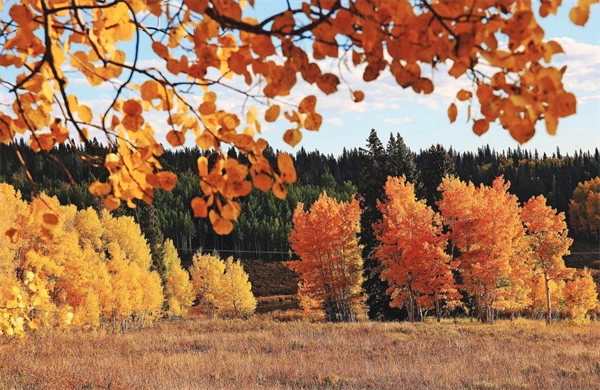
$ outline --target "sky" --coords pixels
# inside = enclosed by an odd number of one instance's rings
[[[464,78],[456,80],[447,74],[448,67],[442,64],[433,74],[435,89],[431,95],[417,95],[411,88],[403,90],[387,70],[374,82],[364,83],[360,70],[344,71],[344,82],[339,85],[337,93],[327,96],[315,87],[300,81],[287,100],[297,104],[304,95],[313,94],[318,98],[317,111],[323,115],[323,124],[319,132],[303,131],[303,141],[293,149],[282,141],[283,134],[291,125],[283,118],[273,124],[264,123],[262,136],[276,149],[294,152],[303,147],[308,150],[318,150],[324,153],[338,155],[345,148],[363,147],[371,129],[375,129],[385,144],[391,133],[399,133],[410,148],[415,152],[437,144],[460,151],[474,151],[487,144],[497,150],[513,149],[519,145],[500,125],[492,124],[489,131],[480,138],[471,131],[472,123],[467,123],[467,103],[457,102],[459,113],[457,121],[451,125],[447,116],[447,108],[455,99],[456,92],[461,88],[470,86],[470,81]],[[578,99],[577,114],[561,119],[556,136],[547,135],[543,121],[539,122],[534,138],[521,147],[543,153],[552,154],[558,146],[563,154],[578,150],[591,151],[600,146],[600,6],[593,6],[588,23],[585,27],[574,26],[567,16],[576,0],[564,0],[558,14],[538,19],[548,39],[554,39],[562,45],[565,53],[555,55],[551,64],[559,68],[567,64],[567,71],[563,79],[566,90],[575,94]],[[69,72],[70,93],[77,94],[80,103],[86,104],[99,114],[110,104],[114,90],[106,84],[91,89],[86,79]],[[241,114],[248,107],[242,95],[220,90],[217,107]],[[256,0],[255,10],[247,9],[250,15],[262,20],[285,7],[286,2],[278,0]],[[165,137],[168,130],[162,114],[150,113],[145,116],[155,130],[158,141],[167,145]],[[152,50],[143,50],[141,59],[146,65],[164,68],[164,61],[157,59]],[[353,103],[349,89],[365,91],[365,100],[360,103]],[[338,63],[330,61],[320,65],[324,71]],[[190,96],[192,104],[201,104],[202,96]],[[185,146],[192,146],[195,140],[189,139]],[[5,94],[0,100],[11,99]],[[92,136],[100,136],[97,132],[91,131]],[[299,0],[290,0],[293,6]],[[473,113],[476,118],[477,111],[474,106]],[[432,71],[423,71],[428,76]]]

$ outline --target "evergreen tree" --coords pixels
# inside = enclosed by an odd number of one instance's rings
[[[150,269],[157,272],[160,276],[164,286],[167,278],[167,268],[165,265],[165,259],[164,238],[154,205],[150,205],[143,203],[138,205],[136,212],[136,219],[148,244],[151,254],[152,259]]]
[[[381,264],[371,259],[377,244],[372,225],[381,219],[381,213],[377,208],[377,200],[385,201],[384,185],[390,172],[390,167],[388,155],[375,130],[372,129],[367,140],[367,149],[361,149],[360,159],[361,163],[361,172],[358,190],[362,212],[361,225],[361,242],[364,247],[363,251],[364,263],[364,279],[363,288],[367,295],[368,314],[370,319],[387,320],[400,319],[401,311],[390,306],[390,298],[387,292],[389,284],[380,278]]]
[[[446,151],[442,145],[437,144],[420,153],[421,160],[420,175],[419,175],[422,188],[422,192],[425,197],[427,204],[435,210],[437,210],[436,202],[441,199],[441,193],[437,190],[444,177],[448,175],[453,176],[455,173],[455,163],[451,155]]]

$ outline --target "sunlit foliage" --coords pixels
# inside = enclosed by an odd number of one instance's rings
[[[235,261],[230,256],[225,262],[217,255],[202,255],[198,252],[194,257],[190,272],[192,279],[193,289],[197,302],[209,316],[217,315],[227,317],[247,317],[254,313],[257,303],[252,293],[248,276],[239,261]]]
[[[325,314],[325,318],[330,321],[354,321],[364,316],[363,297],[361,289],[363,261],[357,235],[360,231],[360,209],[356,198],[349,202],[339,202],[323,193],[308,211],[304,211],[304,205],[299,203],[294,213],[294,228],[290,237],[291,246],[301,260],[284,263],[299,275],[299,287],[303,301],[311,306],[319,305]]]
[[[71,132],[90,147],[90,130],[102,131],[114,148],[105,156],[96,156],[91,148],[82,158],[106,168],[109,180],[90,185],[91,194],[105,197],[105,206],[112,211],[123,201],[133,208],[135,198],[150,202],[156,189],[173,190],[178,176],[163,170],[158,158],[164,151],[155,134],[157,126],[168,128],[166,141],[175,148],[189,140],[205,150],[213,149],[216,162],[210,166],[204,158],[198,159],[199,195],[190,200],[196,216],[209,218],[218,234],[228,234],[239,215],[238,197],[246,196],[253,186],[282,198],[286,195],[285,184],[295,181],[295,171],[288,155],[281,155],[276,170],[262,154],[268,144],[260,135],[264,123],[285,120],[291,126],[283,135],[283,140],[294,147],[301,141],[303,130],[319,130],[323,121],[315,95],[299,92],[293,88],[304,83],[315,85],[326,96],[346,87],[350,100],[359,103],[369,95],[342,84],[345,70],[356,69],[367,83],[390,71],[400,88],[410,88],[416,93],[431,94],[435,88],[433,75],[443,62],[453,78],[471,78],[473,87],[456,92],[456,100],[468,102],[468,120],[473,122],[473,132],[481,136],[493,122],[498,122],[521,144],[534,136],[536,124],[544,121],[547,133],[556,134],[559,120],[576,112],[576,97],[564,89],[563,76],[568,69],[550,66],[553,56],[564,51],[558,42],[545,39],[537,18],[557,13],[561,1],[543,1],[538,5],[529,1],[419,1],[315,0],[291,4],[286,10],[256,20],[245,7],[247,3],[254,7],[254,1],[185,0],[181,2],[133,0],[124,1],[76,0],[10,0],[0,3],[0,41],[2,45],[0,88],[13,98],[12,104],[0,114],[0,142],[8,143],[25,134],[34,150],[47,153],[57,144],[73,142]],[[113,88],[110,102],[99,110],[77,97],[102,86]],[[225,90],[236,92],[246,101],[242,114],[227,108],[218,97]],[[570,20],[577,25],[584,25],[589,17],[591,1],[580,0],[570,11]],[[249,168],[221,151],[228,143],[247,156]],[[152,52],[158,63],[149,65],[142,60],[142,52]],[[449,105],[448,118],[454,123],[459,112],[456,103]],[[472,116],[471,105],[479,108]],[[73,82],[79,77],[85,85]]]

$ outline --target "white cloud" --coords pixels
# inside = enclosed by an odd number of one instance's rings
[[[325,118],[325,122],[332,125],[337,126],[343,126],[344,123],[342,119],[337,117],[330,117],[326,119]]]
[[[553,57],[553,65],[559,68],[566,65],[567,70],[563,78],[565,89],[572,91],[577,94],[584,92],[592,92],[600,90],[600,45],[594,45],[580,42],[568,37],[554,39],[562,46],[565,53],[557,54]]]
[[[412,121],[410,117],[405,117],[407,116],[400,118],[387,118],[383,119],[383,122],[396,125],[401,125],[409,123]]]

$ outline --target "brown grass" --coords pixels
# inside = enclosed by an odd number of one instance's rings
[[[246,321],[222,320],[207,321],[195,319],[159,323],[152,328],[128,334],[81,333],[71,332],[47,334],[9,342],[0,341],[0,389],[329,389],[598,389],[600,385],[600,331],[599,325],[578,326],[562,323],[551,325],[522,321],[483,325],[469,322],[423,323],[412,325],[408,323],[319,324],[303,322],[277,322],[257,318]]]

